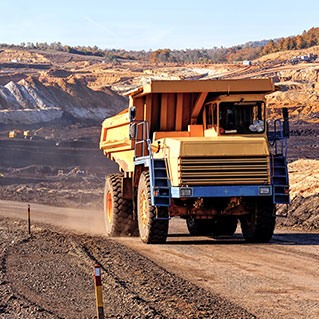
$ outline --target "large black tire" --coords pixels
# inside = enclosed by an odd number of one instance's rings
[[[168,230],[168,209],[165,207],[156,207],[151,205],[150,180],[149,173],[145,171],[141,174],[138,187],[137,205],[138,225],[139,232],[141,240],[145,243],[150,244],[156,244],[165,243],[167,238]],[[156,216],[163,219],[157,219]]]
[[[242,232],[244,239],[248,242],[262,243],[266,243],[270,241],[273,235],[275,227],[275,222],[276,218],[275,211],[275,206],[272,201],[272,198],[268,199],[261,199],[251,204],[251,214],[241,217],[240,220]]]
[[[133,220],[132,205],[132,201],[123,198],[121,180],[122,174],[111,174],[106,177],[104,193],[104,217],[106,230],[106,234],[111,237],[124,236],[135,236],[137,232],[137,221]]]
[[[214,237],[225,236],[232,236],[235,232],[237,227],[238,221],[237,217],[233,216],[218,216],[215,220],[214,224],[212,228],[212,234]]]
[[[192,216],[191,216],[186,219],[186,223],[189,233],[194,236],[206,236],[211,234],[212,233],[213,225],[213,220],[211,219],[198,219]]]

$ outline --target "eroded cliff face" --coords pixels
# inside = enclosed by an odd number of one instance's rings
[[[121,111],[128,104],[125,98],[108,88],[99,91],[95,91],[89,88],[83,81],[70,77],[64,79],[46,76],[34,77],[30,76],[17,82],[10,81],[6,85],[0,86],[0,124],[32,124],[48,122],[59,119],[63,116],[71,116],[78,122],[89,120],[98,122]]]

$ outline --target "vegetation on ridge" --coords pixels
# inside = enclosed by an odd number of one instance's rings
[[[266,54],[288,50],[295,50],[307,48],[314,46],[319,45],[319,28],[314,27],[306,31],[300,35],[271,40],[248,42],[246,44],[234,46],[229,48],[219,47],[214,47],[210,49],[195,49],[173,50],[166,48],[153,51],[151,50],[147,51],[143,50],[138,51],[119,49],[102,49],[96,46],[78,46],[72,47],[68,45],[63,45],[59,42],[55,42],[50,44],[46,43],[22,43],[19,45],[0,44],[0,48],[12,48],[46,50],[51,50],[83,55],[103,57],[106,62],[115,62],[120,59],[125,59],[141,61],[146,61],[154,63],[162,62],[181,63],[207,63],[230,62],[256,59]]]

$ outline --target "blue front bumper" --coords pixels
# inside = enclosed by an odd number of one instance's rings
[[[172,198],[180,198],[215,197],[244,197],[267,196],[272,196],[272,185],[240,185],[236,186],[205,186],[183,187],[171,187],[171,194]]]

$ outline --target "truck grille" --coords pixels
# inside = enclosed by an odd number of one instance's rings
[[[266,156],[262,156],[258,157],[254,156],[255,157],[224,157],[220,158],[216,157],[204,157],[199,158],[195,157],[189,157],[179,158],[178,172],[181,185],[221,185],[225,184],[229,185],[248,184],[265,184],[269,183],[269,162]]]

